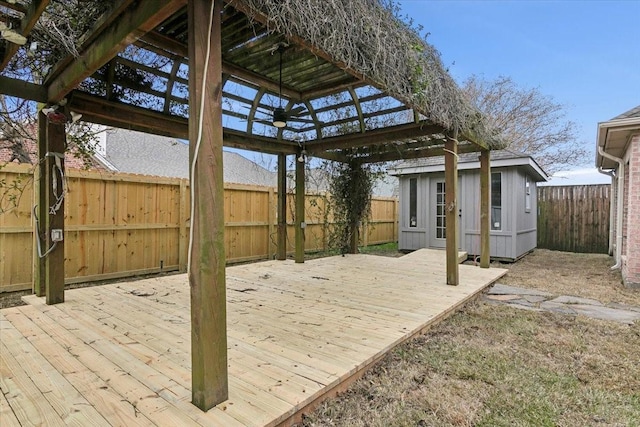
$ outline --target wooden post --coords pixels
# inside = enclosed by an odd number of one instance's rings
[[[43,253],[55,244],[55,248],[45,257],[45,288],[46,304],[50,305],[64,302],[64,280],[65,276],[64,263],[64,208],[64,155],[66,144],[65,124],[47,120],[46,133],[47,154],[45,160],[45,185],[47,214],[45,218],[43,231],[46,235]],[[53,231],[59,235],[60,240],[55,243],[52,237]]]
[[[35,199],[35,205],[37,205],[36,214],[39,220],[34,234],[34,239],[40,239],[40,245],[43,252],[46,250],[45,242],[47,241],[45,230],[46,220],[48,215],[47,202],[47,188],[45,180],[45,170],[46,168],[45,155],[47,151],[47,118],[42,112],[38,112],[38,147],[37,154],[38,158],[37,173],[37,179],[34,186],[34,193],[37,193]],[[33,291],[39,297],[45,296],[46,290],[45,284],[46,272],[45,273],[46,263],[45,258],[40,258],[37,253],[37,247],[36,245],[34,259]]]
[[[286,155],[282,153],[278,155],[278,175],[277,182],[278,186],[277,211],[277,254],[276,258],[279,260],[286,260],[287,250],[287,218],[286,206],[287,192],[286,159]]]
[[[305,207],[305,162],[301,162],[296,159],[296,168],[295,170],[296,176],[295,215],[295,263],[304,263],[305,239],[305,231],[306,225],[304,221]]]
[[[446,237],[446,249],[447,285],[459,285],[458,257],[458,219],[457,196],[458,170],[457,172],[457,143],[454,138],[458,138],[455,132],[453,138],[447,137],[445,144],[445,181]]]
[[[224,225],[224,194],[222,152],[223,135],[222,130],[222,112],[221,1],[215,1],[215,10],[211,21],[212,0],[188,0],[189,53],[189,119],[190,165],[197,159],[191,177],[193,214],[191,218],[192,242],[189,276],[191,294],[192,403],[204,411],[228,399],[225,266]],[[208,44],[210,48],[209,65],[205,64]]]
[[[490,178],[491,174],[490,169],[490,150],[482,150],[480,154],[480,196],[481,200],[480,213],[480,268],[489,268],[490,264]]]

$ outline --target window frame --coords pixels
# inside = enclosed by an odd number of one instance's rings
[[[504,218],[503,211],[502,206],[503,208],[503,190],[503,172],[491,172],[490,197],[490,231],[503,231],[503,222]],[[494,216],[495,209],[494,204],[494,176],[497,175],[500,177],[499,184],[500,182],[500,204],[498,208],[499,216],[499,227],[495,227],[496,222]]]

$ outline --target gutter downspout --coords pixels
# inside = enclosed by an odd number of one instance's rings
[[[617,186],[616,195],[617,199],[616,226],[616,242],[615,247],[616,251],[616,264],[610,268],[613,270],[622,268],[622,232],[623,210],[623,200],[624,182],[625,166],[623,160],[606,153],[601,146],[598,146],[598,153],[602,156],[617,163],[618,163],[617,180]]]
[[[614,241],[614,228],[610,220],[608,247],[608,253],[611,257],[613,255]],[[598,172],[607,176],[611,177],[612,181],[616,178],[615,170],[604,170],[601,166],[597,168]],[[613,201],[610,204],[610,217],[612,220],[615,211]],[[611,191],[612,196],[614,195],[613,186]]]

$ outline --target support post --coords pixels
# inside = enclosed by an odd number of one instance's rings
[[[34,192],[37,192],[35,204],[37,204],[36,215],[40,222],[36,223],[34,217],[34,224],[35,228],[34,239],[40,239],[40,246],[45,247],[46,236],[45,227],[46,219],[48,215],[47,202],[47,188],[45,180],[45,172],[46,168],[45,159],[45,155],[47,151],[47,119],[43,112],[38,112],[38,143],[37,156],[38,160],[37,169],[37,180],[34,187]],[[38,256],[37,246],[36,245],[34,259],[34,276],[33,290],[35,295],[39,297],[45,296],[46,290],[45,282],[46,278],[46,260]]]
[[[489,268],[490,264],[490,178],[491,174],[490,169],[490,150],[482,150],[480,154],[480,196],[481,200],[480,213],[480,268]]]
[[[64,302],[64,280],[65,276],[64,263],[64,185],[64,155],[66,144],[65,124],[47,119],[46,135],[45,180],[46,202],[47,214],[45,218],[43,231],[46,235],[44,252],[55,245],[53,249],[45,258],[45,290],[46,304],[50,305]],[[59,241],[54,241],[52,235],[53,231],[58,235]]]
[[[447,137],[445,144],[445,192],[446,214],[446,257],[447,285],[459,285],[458,257],[458,218],[457,195],[458,174],[457,167],[457,133],[455,133],[453,138]]]
[[[287,228],[286,215],[287,217],[286,206],[287,190],[286,186],[287,182],[286,171],[286,155],[282,153],[278,155],[278,157],[277,198],[277,260],[286,260],[287,250]]]
[[[191,228],[192,243],[189,270],[189,279],[191,294],[192,403],[204,411],[228,399],[225,263],[224,228],[224,197],[222,151],[223,136],[222,127],[222,105],[221,8],[222,2],[209,0],[188,0],[189,53],[189,125],[190,155],[192,200]],[[210,56],[208,65],[206,59],[208,45],[210,48]],[[211,20],[211,8],[214,3],[216,7]]]
[[[304,263],[305,239],[305,231],[306,225],[304,221],[305,207],[305,162],[301,162],[296,159],[296,170],[295,168],[296,177],[295,214],[295,263]]]

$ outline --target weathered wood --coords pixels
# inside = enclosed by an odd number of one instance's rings
[[[305,233],[306,225],[304,215],[305,217],[305,161],[301,162],[296,158],[295,165],[295,219],[295,263],[304,263],[305,239]]]
[[[205,412],[228,398],[225,262],[224,231],[224,200],[222,150],[223,143],[222,122],[221,13],[221,2],[215,2],[215,11],[211,10],[213,3],[207,0],[188,0],[189,36],[189,71],[190,116],[189,125],[190,155],[192,193],[191,254],[189,269],[189,278],[191,293],[191,317],[192,403]]]
[[[45,87],[32,83],[4,76],[0,76],[0,94],[11,96],[43,103],[47,102],[47,92]]]
[[[586,253],[608,253],[609,243],[609,234],[611,187],[610,183],[600,185],[562,186],[537,187],[537,205],[539,214],[537,224],[537,245],[541,248],[564,251]],[[535,194],[531,194],[533,201]]]
[[[491,175],[490,166],[490,150],[482,150],[480,154],[480,202],[481,200],[480,212],[480,268],[489,268],[490,264],[490,179]]]
[[[277,173],[278,173],[277,190],[277,260],[285,260],[287,252],[287,221],[286,201],[287,181],[286,158],[286,154],[280,154],[278,157],[278,164]]]
[[[445,152],[442,146],[431,147],[430,145],[439,145],[440,141],[431,141],[429,142],[408,143],[400,145],[391,145],[387,150],[373,154],[360,157],[356,160],[360,163],[375,163],[402,160],[416,159],[435,156],[443,156]],[[466,144],[458,146],[458,153],[468,153],[477,151],[480,149],[474,144]]]
[[[413,123],[409,124],[392,126],[387,128],[371,130],[365,133],[345,135],[324,138],[320,140],[305,143],[307,151],[312,154],[319,151],[340,149],[347,148],[354,148],[378,144],[382,142],[386,142],[424,136],[433,133],[439,133],[445,130],[440,126],[424,122],[417,124]]]
[[[64,302],[64,282],[65,274],[64,239],[54,244],[51,234],[55,230],[59,230],[64,236],[64,200],[59,202],[59,197],[67,197],[64,193],[64,160],[56,161],[56,155],[63,155],[66,149],[66,137],[65,124],[47,120],[46,144],[45,173],[46,206],[48,211],[44,221],[40,221],[45,225],[42,231],[46,233],[45,247],[43,253],[55,244],[55,248],[45,257],[45,295],[47,304],[56,304]]]
[[[84,46],[79,58],[71,62],[51,81],[45,82],[48,89],[48,102],[58,102],[63,98],[81,82],[113,58],[116,54],[136,40],[142,35],[151,30],[179,9],[184,6],[186,0],[169,0],[171,1],[138,2],[124,12],[118,19],[114,21],[87,45]]]
[[[445,177],[446,243],[447,275],[446,283],[449,285],[459,285],[458,256],[458,213],[457,198],[458,176],[457,165],[458,161],[457,150],[457,141],[453,138],[447,138],[445,145]]]
[[[46,166],[44,159],[47,151],[47,118],[42,112],[38,112],[38,146],[37,157],[39,161],[37,168],[37,180],[34,189],[37,209],[35,213],[39,221],[34,221],[35,230],[34,239],[39,239],[41,248],[46,241],[45,223],[48,215],[47,201]],[[46,259],[39,257],[37,246],[38,242],[34,246],[34,271],[33,290],[36,295],[40,297],[44,296],[46,292],[45,280],[46,278]]]

